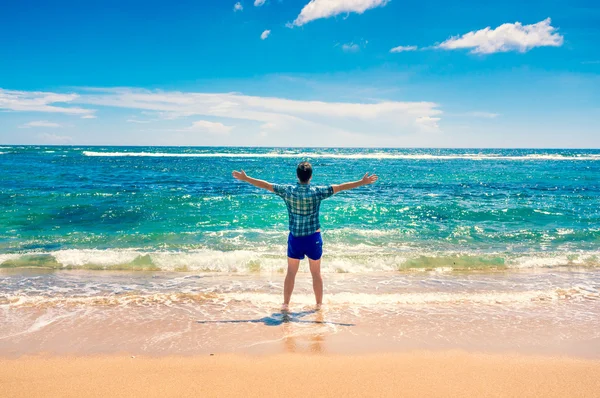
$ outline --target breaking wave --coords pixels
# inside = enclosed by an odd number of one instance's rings
[[[560,288],[513,292],[506,291],[470,292],[424,292],[390,293],[385,294],[340,292],[328,294],[325,301],[329,305],[363,305],[372,306],[450,304],[464,303],[493,305],[544,302],[552,302],[564,300],[600,300],[598,291],[576,286],[568,289]],[[178,293],[174,292],[156,293],[134,293],[85,296],[48,295],[0,295],[0,307],[66,307],[89,306],[111,307],[118,306],[146,306],[163,305],[168,306],[186,304],[213,303],[242,303],[260,306],[278,306],[281,299],[279,294],[242,292],[236,293]],[[311,305],[315,298],[309,294],[295,294],[294,299],[298,305]]]
[[[109,152],[83,151],[83,155],[94,157],[189,157],[212,158],[320,158],[343,159],[388,159],[392,160],[396,159],[400,160],[404,159],[409,160],[489,160],[522,161],[544,160],[557,161],[563,160],[572,161],[576,160],[593,161],[600,161],[600,155],[589,154],[583,155],[539,154],[532,154],[517,156],[511,156],[487,154],[456,154],[448,155],[414,154],[374,153],[349,154],[327,153],[238,153],[214,152],[216,153],[179,153],[157,152]]]
[[[83,250],[62,250],[50,252],[36,252],[0,255],[0,268],[34,268],[143,271],[208,272],[257,273],[284,272],[286,264],[285,254],[282,248],[268,252],[245,250],[222,251],[206,249],[183,251],[147,251],[135,249]],[[323,271],[327,273],[360,273],[409,271],[433,271],[437,272],[566,267],[600,267],[600,252],[556,253],[525,253],[521,254],[509,253],[431,253],[411,251],[400,252],[379,247],[371,248],[365,245],[351,249],[343,245],[332,245],[326,253],[322,266]]]

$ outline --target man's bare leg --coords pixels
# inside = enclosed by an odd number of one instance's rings
[[[321,263],[321,259],[315,260],[309,259],[309,264],[313,282],[313,288],[316,300],[317,308],[320,308],[322,304],[323,294],[323,282],[320,270]]]
[[[291,297],[292,293],[294,289],[295,279],[299,268],[300,260],[288,257],[288,266],[284,284],[284,303],[282,307],[283,310],[287,310]]]

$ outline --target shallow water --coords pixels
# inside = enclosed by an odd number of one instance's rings
[[[299,350],[350,353],[420,348],[464,348],[474,350],[513,350],[600,358],[600,270],[561,268],[552,270],[451,273],[430,272],[412,273],[330,274],[325,281],[326,291],[323,311],[314,312],[309,273],[299,273],[290,315],[279,312],[283,275],[249,275],[202,273],[53,271],[15,270],[0,272],[0,354],[9,355],[41,352],[70,353],[126,352],[153,354],[193,354],[213,352],[278,352],[289,349],[290,344]]]
[[[505,349],[600,357],[600,150],[499,150],[216,148],[42,147],[8,146],[0,154],[0,355],[18,355],[41,352],[84,353],[125,351],[158,354],[299,350],[337,352],[422,348]],[[300,274],[290,315],[279,313],[284,268],[287,216],[284,203],[274,195],[231,179],[231,170],[244,168],[250,175],[281,183],[293,182],[296,162],[311,159],[315,169],[314,184],[336,183],[357,179],[368,170],[381,176],[378,184],[333,196],[322,204],[321,216],[324,240],[325,309],[313,312],[310,275]]]
[[[600,150],[494,150],[222,148],[89,147],[5,147],[0,160],[0,267],[31,266],[57,268],[241,272],[273,272],[282,268],[281,259],[285,254],[287,216],[284,203],[277,196],[231,179],[231,170],[244,168],[249,174],[278,183],[295,182],[294,167],[300,159],[311,159],[315,168],[314,184],[338,183],[359,178],[367,170],[380,175],[378,184],[337,195],[323,203],[321,211],[327,261],[323,264],[326,272],[374,272],[413,268],[497,269],[573,265],[599,266],[600,262]]]

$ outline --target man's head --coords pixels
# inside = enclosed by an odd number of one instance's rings
[[[312,176],[312,167],[310,163],[305,161],[298,164],[297,169],[297,176],[300,182],[301,183],[305,184],[309,182]]]

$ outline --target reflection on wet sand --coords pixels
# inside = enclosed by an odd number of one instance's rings
[[[202,321],[200,320],[196,322],[202,324],[215,323],[262,323],[266,326],[277,326],[292,323],[327,324],[341,326],[354,326],[354,324],[347,323],[329,322],[323,320],[321,311],[313,310],[308,311],[296,312],[288,312],[286,311],[278,313],[274,313],[269,316],[256,319],[226,320]],[[306,320],[300,319],[310,314],[317,314],[317,319],[312,321],[310,320]]]
[[[324,329],[324,327],[346,326],[355,326],[355,324],[326,321],[322,310],[306,310],[308,311],[292,312],[284,311],[277,313],[273,313],[269,316],[256,319],[224,320],[196,321],[200,324],[239,324],[250,323],[255,324],[260,323],[266,326],[281,326],[283,334],[282,340],[284,345],[284,350],[288,352],[301,352],[320,353],[324,352],[323,344],[325,340],[325,335],[329,330]],[[314,319],[302,319],[310,315],[314,315]],[[308,345],[304,348],[303,343],[307,340],[309,341]]]
[[[313,323],[320,326],[311,327],[310,332],[305,329],[300,335],[296,331],[296,327],[289,322],[283,324],[283,336],[284,350],[291,353],[302,352],[306,352],[319,354],[324,352],[324,348],[325,334],[322,325],[332,324],[339,325],[338,323],[328,322],[324,321],[324,311],[315,311],[316,316]],[[302,344],[304,339],[309,341],[308,346],[304,347]],[[349,324],[343,324],[346,326],[353,326]],[[300,343],[297,341],[300,339]]]

